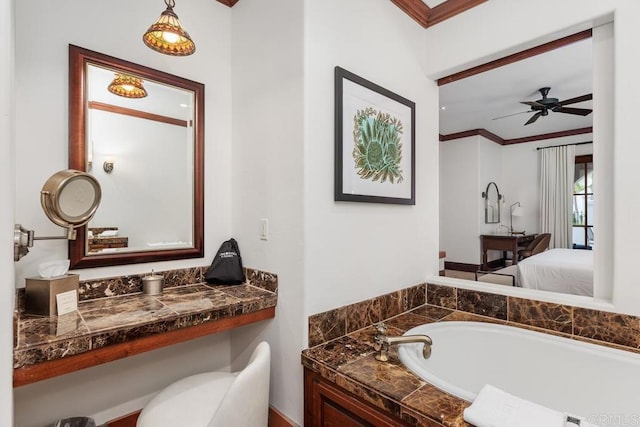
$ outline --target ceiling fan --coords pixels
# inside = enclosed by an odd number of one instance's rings
[[[556,98],[547,97],[551,87],[544,87],[539,89],[539,91],[543,98],[536,101],[524,101],[520,104],[530,105],[532,111],[536,112],[525,124],[525,126],[535,122],[542,116],[547,116],[549,111],[569,114],[585,116],[591,113],[592,109],[566,107],[564,106],[590,100],[592,99],[592,93],[561,101]]]

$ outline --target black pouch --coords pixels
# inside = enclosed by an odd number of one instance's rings
[[[237,285],[245,283],[245,276],[239,249],[238,245],[235,239],[232,238],[222,243],[216,254],[210,267],[205,274],[205,281],[210,284]]]

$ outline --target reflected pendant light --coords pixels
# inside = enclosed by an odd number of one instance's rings
[[[116,95],[128,98],[142,98],[147,96],[147,92],[144,87],[141,79],[127,74],[116,73],[115,77],[108,87],[108,91]]]
[[[174,56],[186,56],[195,53],[195,45],[187,32],[182,27],[177,16],[172,9],[175,5],[175,0],[165,0],[167,8],[158,19],[146,32],[143,36],[144,43],[150,48],[161,53]]]

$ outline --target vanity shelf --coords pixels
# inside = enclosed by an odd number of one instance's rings
[[[234,286],[213,286],[200,283],[165,289],[162,294],[152,296],[139,293],[84,301],[79,303],[77,312],[55,317],[38,317],[26,315],[18,303],[14,319],[14,388],[189,340],[275,317],[277,293],[249,284]]]

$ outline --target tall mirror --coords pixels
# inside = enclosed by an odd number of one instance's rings
[[[500,223],[500,202],[502,197],[495,182],[490,182],[487,186],[485,191],[481,194],[485,201],[484,214],[485,212],[485,224],[493,224]]]
[[[440,168],[441,174],[440,249],[446,251],[448,264],[445,275],[503,285],[504,274],[513,277],[507,284],[532,289],[584,296],[594,296],[594,271],[602,265],[595,262],[598,256],[606,256],[598,242],[607,242],[607,224],[602,220],[610,207],[604,200],[612,183],[608,177],[611,139],[595,138],[593,131],[594,117],[602,123],[613,121],[613,110],[597,107],[608,105],[603,100],[611,96],[613,89],[611,46],[613,41],[611,24],[581,32],[440,80]],[[485,219],[480,216],[478,195],[491,180],[499,186],[504,205],[511,208],[497,222],[483,199]],[[474,272],[486,263],[484,250],[479,243],[486,236],[499,243],[487,249],[490,268],[495,274],[481,278]],[[528,236],[513,235],[508,231],[513,228],[527,231]],[[516,216],[514,206],[523,207]],[[550,241],[541,237],[550,233]],[[564,180],[551,180],[557,176]],[[572,189],[560,193],[559,189]]]
[[[204,253],[203,225],[204,117],[204,85],[143,66],[75,46],[69,45],[70,74],[69,123],[69,168],[90,172],[99,182],[103,190],[102,209],[86,226],[78,230],[77,240],[70,242],[71,268],[81,268],[202,257]]]

